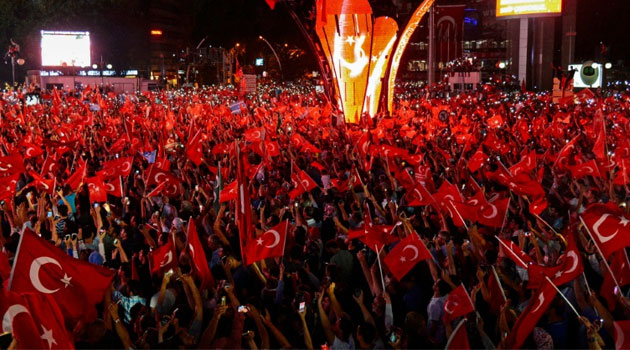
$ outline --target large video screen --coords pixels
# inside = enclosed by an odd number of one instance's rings
[[[510,17],[528,15],[526,16],[547,15],[559,15],[562,11],[562,0],[497,0],[496,17]]]
[[[90,46],[90,32],[51,31],[45,31],[41,30],[41,50],[42,66],[66,66],[86,67],[91,65]]]

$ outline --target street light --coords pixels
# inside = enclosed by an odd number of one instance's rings
[[[283,71],[281,63],[279,58],[276,52],[272,46],[263,36],[259,36],[259,39],[264,41],[269,47],[272,51],[276,59],[280,69],[281,75],[281,79],[284,80]]]

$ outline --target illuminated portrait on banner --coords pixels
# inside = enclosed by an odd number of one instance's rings
[[[382,85],[381,81],[385,74],[389,61],[391,51],[396,41],[397,25],[393,19],[385,17],[373,19],[372,10],[367,0],[350,0],[330,1],[318,0],[317,5],[317,21],[316,30],[329,65],[332,71],[338,108],[343,112],[347,123],[359,123],[362,113],[367,112],[371,115],[376,114]]]

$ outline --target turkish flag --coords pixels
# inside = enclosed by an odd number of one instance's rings
[[[446,211],[446,205],[449,201],[453,201],[462,202],[463,199],[459,191],[455,185],[447,181],[444,181],[438,190],[433,196],[433,197],[442,208]]]
[[[432,196],[425,187],[421,184],[417,184],[412,191],[406,193],[405,199],[406,197],[407,206],[413,207],[416,206],[420,206],[435,203],[435,201]]]
[[[40,337],[39,328],[35,322],[29,306],[26,302],[19,294],[0,288],[0,315],[3,315],[2,326],[1,333],[10,332],[18,344],[18,349],[43,349],[47,348]]]
[[[466,290],[462,284],[461,284],[449,293],[446,299],[444,306],[444,323],[450,323],[455,319],[462,316],[474,311],[474,306],[470,297]]]
[[[27,142],[22,142],[21,144],[24,148],[24,159],[28,159],[37,157],[43,154],[44,152],[41,147],[32,144]]]
[[[483,152],[482,147],[483,146],[480,146],[476,153],[472,156],[468,163],[468,167],[471,172],[474,172],[480,169],[484,164],[487,160],[487,155]]]
[[[247,252],[246,247],[255,237],[254,223],[253,219],[251,201],[251,195],[249,191],[249,178],[246,176],[245,165],[247,161],[247,155],[236,145],[237,155],[237,177],[236,220],[237,225],[239,229],[240,246],[242,254],[243,263],[247,266]]]
[[[277,142],[269,140],[265,140],[264,142],[265,150],[268,156],[273,157],[279,156],[281,154],[279,145]]]
[[[616,285],[612,276],[614,275],[617,279],[617,281],[621,287],[630,284],[630,267],[628,264],[627,256],[624,250],[621,250],[614,253],[613,254],[609,264],[612,271],[613,272],[604,274],[604,279],[600,291],[600,295],[607,300],[609,309],[614,310],[617,300],[614,292]]]
[[[614,252],[630,245],[630,221],[624,215],[624,211],[612,202],[607,204],[592,204],[581,214],[581,218],[591,234],[592,238],[601,250],[605,260]]]
[[[115,274],[111,270],[76,259],[38,236],[33,231],[26,229],[22,234],[20,246],[15,259],[12,279],[9,285],[9,289],[16,292],[36,292],[52,295],[58,302],[61,309],[69,319],[89,321],[94,320],[97,316],[94,305],[102,301],[104,294]]]
[[[0,278],[5,282],[9,280],[11,270],[11,266],[9,262],[9,260],[7,256],[4,252],[0,251]]]
[[[166,185],[166,182],[159,183],[156,187],[151,190],[151,192],[147,194],[147,197],[155,197],[160,196]]]
[[[197,167],[201,164],[203,160],[203,140],[201,136],[201,130],[198,130],[196,134],[189,141],[186,146],[186,155]]]
[[[16,185],[21,175],[20,173],[16,173],[9,176],[3,177],[0,178],[0,199],[12,199],[16,192]]]
[[[167,243],[155,249],[149,253],[150,260],[151,266],[151,273],[162,273],[170,269],[176,269],[178,266],[177,258],[175,250],[175,246],[170,236]]]
[[[262,126],[258,128],[253,128],[246,130],[243,136],[245,141],[250,142],[263,142],[265,138],[265,130]]]
[[[231,200],[235,200],[237,197],[238,192],[237,189],[237,183],[238,182],[234,181],[233,182],[226,186],[220,193],[220,203],[226,202]]]
[[[73,191],[76,191],[83,182],[86,175],[87,165],[86,161],[82,159],[79,159],[77,168],[73,174],[68,177],[65,183],[71,187]]]
[[[146,175],[146,180],[147,186],[158,185],[165,181],[164,189],[163,190],[164,194],[170,197],[174,197],[179,196],[180,192],[180,180],[167,171],[165,171],[157,167],[155,163],[148,168]]]
[[[26,171],[24,167],[23,160],[22,156],[16,155],[0,157],[0,174],[5,174],[22,173]]]
[[[423,260],[431,258],[431,255],[421,239],[415,233],[409,235],[398,243],[387,255],[384,259],[384,263],[392,273],[396,279],[400,281],[417,263]]]
[[[104,181],[102,177],[97,175],[97,176],[89,178],[86,181],[88,187],[90,203],[107,202],[107,193]]]
[[[630,321],[613,321],[615,332],[614,336],[615,340],[615,346],[617,350],[626,349],[630,349],[630,334]]]
[[[48,175],[53,173],[57,164],[57,163],[53,156],[49,153],[44,162],[42,165],[40,173],[44,176]]]
[[[511,348],[513,349],[520,348],[534,328],[553,300],[556,294],[556,290],[553,284],[548,282],[543,284],[541,288],[537,292],[533,293],[531,298],[528,304],[515,323],[511,331],[506,339],[506,348]]]
[[[529,173],[536,168],[536,160],[537,158],[535,150],[532,150],[529,154],[525,156],[517,163],[509,168],[509,172],[514,176],[516,176],[522,173]]]
[[[554,163],[554,166],[561,168],[567,167],[569,158],[575,148],[575,145],[579,136],[580,135],[578,135],[569,142],[562,148],[557,157]]]
[[[74,344],[72,335],[66,330],[63,314],[54,297],[50,294],[34,293],[24,293],[22,296],[28,306],[31,311],[35,324],[39,326],[38,328],[41,334],[40,338],[45,344],[44,348],[53,349],[74,349]]]
[[[248,265],[267,258],[277,257],[281,257],[284,255],[284,251],[288,230],[289,223],[286,219],[253,240],[248,242],[246,246],[247,262]]]
[[[317,184],[311,178],[307,173],[300,169],[297,173],[294,172],[291,176],[294,188],[289,194],[289,198],[293,199],[306,192],[308,192],[317,187]]]
[[[492,202],[488,202],[482,203],[479,207],[478,222],[483,225],[496,228],[501,228],[503,224],[508,208],[509,204],[509,198],[500,198]]]
[[[500,238],[497,236],[495,236],[499,242],[503,250],[504,254],[508,256],[519,266],[526,269],[532,264],[534,263],[533,259],[519,248],[513,241]]]
[[[593,158],[589,161],[578,165],[572,166],[568,166],[571,173],[574,178],[579,179],[588,176],[599,177],[603,177],[599,170],[597,163]]]
[[[557,286],[565,284],[573,280],[583,273],[583,266],[580,253],[576,245],[573,235],[569,235],[567,249],[565,253],[558,258],[559,263],[556,266],[546,267],[535,264],[530,265],[528,271],[529,279],[528,288],[536,289],[547,282],[548,284],[547,277]]]
[[[41,176],[37,173],[33,171],[28,171],[29,176],[33,178],[33,182],[28,186],[33,185],[37,186],[47,193],[51,195],[54,194],[56,178],[50,179],[46,179]]]
[[[104,187],[107,193],[113,196],[118,197],[120,198],[124,196],[122,178],[118,177],[112,181],[109,181],[104,183]]]
[[[268,5],[271,9],[272,10],[274,10],[276,3],[280,1],[281,0],[265,0]]]
[[[125,177],[129,175],[131,171],[133,162],[133,157],[123,157],[125,158],[116,159],[104,162],[102,170],[97,173],[103,177],[103,178],[108,179],[116,176],[120,176]]]
[[[214,287],[214,279],[209,268],[204,249],[199,238],[194,221],[191,216],[188,224],[187,237],[187,248],[193,262],[194,271],[201,282],[201,289],[208,289]]]
[[[445,348],[447,350],[453,349],[454,350],[467,350],[471,348],[469,343],[468,336],[465,324],[466,320],[462,320],[458,326],[454,329]]]

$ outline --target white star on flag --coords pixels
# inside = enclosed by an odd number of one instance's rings
[[[43,333],[40,338],[48,342],[49,350],[52,348],[52,344],[58,345],[57,344],[57,343],[53,336],[53,334],[52,329],[46,329],[42,323],[41,327],[43,331]]]

